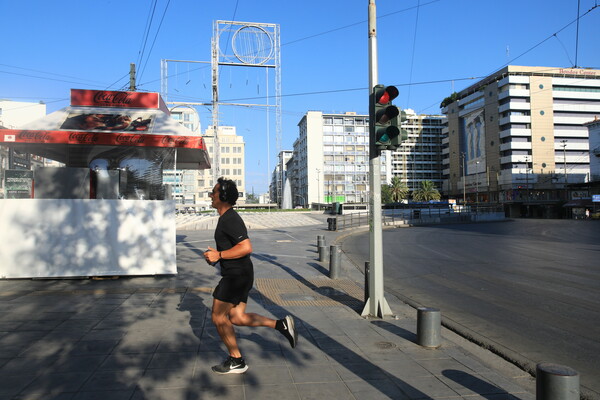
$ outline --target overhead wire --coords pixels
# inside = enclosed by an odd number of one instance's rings
[[[151,27],[153,18],[157,3],[158,0],[154,0],[153,2],[154,4],[151,11],[149,13],[146,23],[146,25],[142,39],[143,44],[140,45],[141,48],[138,52],[138,56],[137,65],[140,65],[142,61],[144,54],[149,34],[150,28]]]
[[[409,79],[409,83],[412,83],[412,79],[414,63],[416,47],[417,34],[418,28],[419,14],[420,4],[420,0],[418,0],[417,7],[415,23],[415,26],[413,38],[413,45],[412,50],[410,70]],[[409,85],[408,89],[407,104],[410,104],[411,86]]]
[[[158,36],[160,32],[165,16],[170,4],[170,0],[168,0],[167,5],[166,5],[164,10],[158,27],[156,32],[150,49],[146,58],[146,62],[145,62],[141,72],[139,75],[140,79],[145,71],[145,69],[147,65],[151,55]]]

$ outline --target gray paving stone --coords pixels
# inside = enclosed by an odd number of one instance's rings
[[[406,395],[412,399],[431,398],[454,397],[459,396],[459,394],[434,376],[420,377],[403,377],[394,380],[392,380]]]
[[[294,383],[313,383],[336,382],[341,382],[342,380],[336,369],[328,365],[319,366],[317,369],[310,365],[298,365],[296,366],[290,366],[289,369]]]
[[[152,358],[150,362],[146,368],[149,369],[186,369],[192,370],[195,365],[196,361],[195,353],[154,353]]]
[[[10,398],[18,394],[24,389],[33,381],[37,378],[37,374],[33,373],[27,374],[21,374],[15,375],[3,373],[4,374],[0,374],[0,398]]]
[[[252,385],[246,385],[245,392],[246,399],[276,400],[299,400],[300,396],[294,384],[276,384],[270,385],[262,384],[258,386]]]
[[[153,354],[137,354],[134,356],[127,354],[112,354],[104,357],[104,361],[99,365],[98,370],[103,371],[117,371],[129,369],[141,370],[145,370],[152,358]]]
[[[313,383],[297,384],[296,386],[301,400],[315,399],[319,399],[354,400],[354,397],[346,385],[342,382],[337,383],[335,382],[330,382],[326,383]]]
[[[158,389],[171,388],[181,388],[190,386],[193,378],[193,367],[186,368],[158,369],[149,369],[145,371],[143,376],[138,382],[139,387],[144,388],[150,388],[150,387]]]
[[[46,370],[27,386],[21,393],[25,395],[30,396],[35,394],[42,395],[46,394],[71,393],[77,392],[93,373],[89,371],[79,372],[59,372],[55,373],[51,370]]]
[[[133,390],[143,375],[143,370],[139,369],[123,369],[125,370],[111,371],[103,371],[105,370],[96,371],[85,383],[81,389],[81,391],[122,391]]]
[[[134,390],[126,390],[124,391],[110,391],[88,392],[79,392],[75,394],[72,398],[72,400],[124,400],[128,400],[134,395]]]
[[[366,377],[365,380],[359,380],[346,382],[346,384],[356,400],[384,400],[388,399],[401,400],[408,400],[409,398],[401,389],[388,379],[380,380],[370,380]]]

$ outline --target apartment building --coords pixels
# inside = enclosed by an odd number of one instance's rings
[[[284,194],[286,187],[286,182],[289,178],[287,165],[293,155],[293,151],[289,150],[284,150],[279,153],[276,166],[273,171],[269,188],[270,197],[273,202],[277,203],[279,207],[283,207]],[[286,206],[291,207],[291,204],[286,204]]]
[[[439,115],[418,115],[411,109],[405,109],[407,119],[402,128],[408,132],[408,139],[397,149],[385,158],[386,165],[384,170],[391,171],[391,177],[399,177],[404,184],[412,191],[419,189],[422,181],[432,181],[441,192],[443,184],[442,167],[442,131],[445,125],[446,117]]]
[[[470,202],[504,204],[508,214],[514,216],[554,217],[562,213],[561,205],[570,199],[569,185],[589,181],[590,154],[587,129],[584,125],[600,113],[600,71],[588,69],[514,66],[510,65],[443,101],[443,111],[448,120],[443,143],[444,193],[459,200]]]
[[[327,114],[317,111],[309,111],[299,123],[299,137],[294,143],[293,157],[288,163],[288,174],[291,184],[294,205],[309,205],[313,203],[369,203],[369,116],[350,112],[342,114]],[[406,110],[407,120],[402,127],[408,131],[408,139],[395,151],[385,151],[380,155],[382,184],[390,184],[393,177],[397,176],[412,190],[418,189],[423,180],[433,181],[438,187],[442,187],[442,132],[446,117],[437,115],[418,115],[412,110]]]
[[[218,126],[218,141],[220,149],[220,158],[219,167],[221,176],[235,181],[240,194],[238,204],[244,204],[246,200],[245,179],[245,143],[243,137],[237,135],[235,126]],[[207,129],[203,137],[205,141],[211,160],[212,169],[208,170],[202,170],[196,171],[195,190],[195,199],[196,203],[204,204],[210,206],[211,202],[208,196],[215,183],[214,177],[215,159],[215,140],[213,127]]]
[[[368,116],[350,112],[342,114],[325,114],[319,111],[308,111],[299,123],[299,135],[294,144],[293,162],[295,171],[291,172],[294,178],[291,183],[294,205],[307,205],[315,203],[319,204],[336,202],[349,203],[368,202],[368,168],[369,162],[368,153],[369,149]]]

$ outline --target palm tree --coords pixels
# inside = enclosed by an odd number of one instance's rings
[[[435,187],[435,184],[431,181],[426,180],[421,182],[421,187],[413,192],[412,198],[417,201],[422,201],[426,202],[432,200],[438,200],[442,197],[439,192]]]
[[[399,177],[395,176],[392,180],[390,187],[390,192],[391,198],[393,202],[398,202],[402,200],[408,198],[409,190],[406,184],[402,183]]]

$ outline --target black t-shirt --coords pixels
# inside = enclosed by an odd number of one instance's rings
[[[248,238],[247,229],[242,219],[234,209],[230,208],[219,218],[214,236],[218,251],[224,251],[233,247],[237,244]],[[236,259],[220,259],[221,273],[223,276],[230,275],[249,275],[253,274],[253,265],[249,254],[243,257]]]

